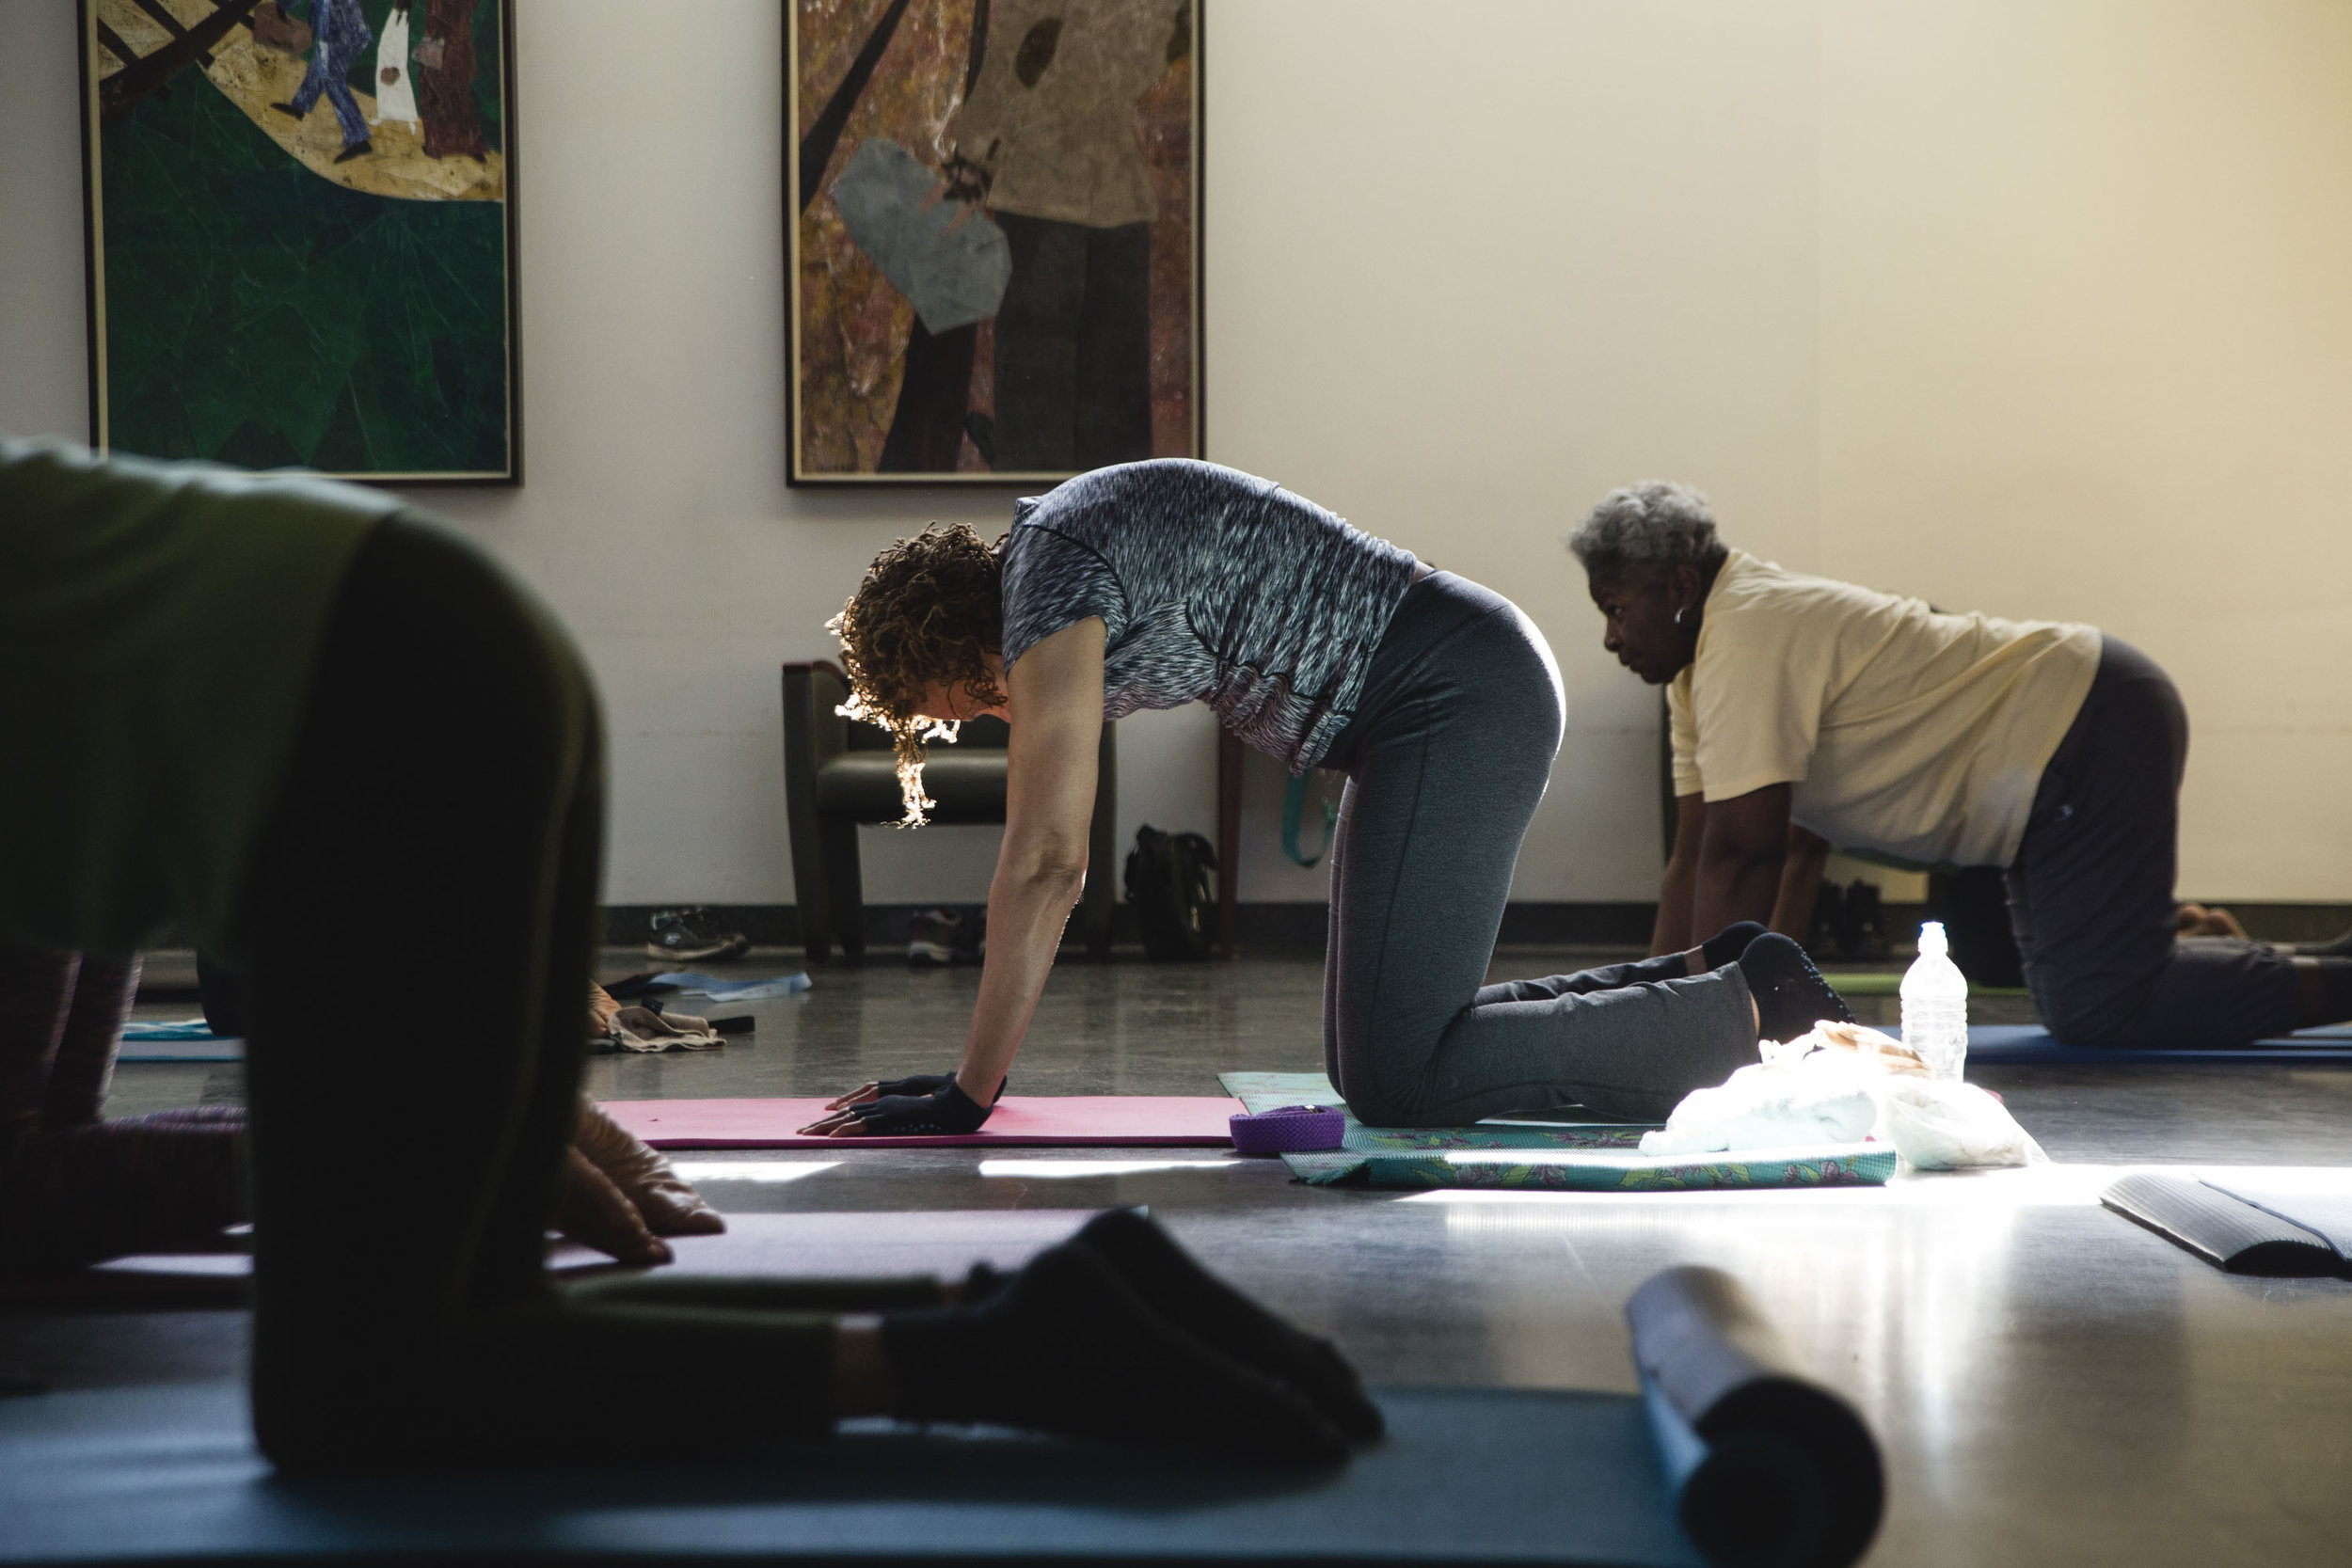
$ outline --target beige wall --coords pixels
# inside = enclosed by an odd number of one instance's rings
[[[2182,888],[2197,895],[2288,899],[2352,897],[2352,697],[2332,678],[2352,657],[2344,594],[2352,561],[2352,8],[2339,3],[1976,0],[1931,7],[1837,5],[1823,33],[1820,565],[1958,604],[2090,620],[2146,649],[2176,675],[2196,733],[2185,800]]]
[[[1995,611],[2089,618],[2145,646],[2177,673],[2196,724],[2183,888],[2204,896],[2352,897],[2352,749],[2337,672],[2350,670],[2343,470],[2352,451],[2352,7],[2318,0],[1968,0],[1897,5],[1830,0],[1207,0],[1207,413],[1211,456],[1264,473],[1520,601],[1555,643],[1570,692],[1569,737],[1520,869],[1522,899],[1637,899],[1655,891],[1654,696],[1613,667],[1557,538],[1609,484],[1661,474],[1708,488],[1735,541],[1788,563]],[[773,664],[822,649],[820,625],[879,543],[935,516],[1002,526],[1004,497],[795,493],[783,486],[779,21],[774,0],[693,0],[658,28],[620,0],[520,0],[520,166],[529,486],[431,499],[534,579],[581,638],[606,688],[616,750],[611,899],[787,899]],[[70,8],[0,4],[0,427],[80,432],[84,394]],[[1123,818],[1211,828],[1213,727],[1194,709],[1126,725]],[[870,897],[980,897],[989,832],[869,833]],[[1276,770],[1254,757],[1247,897],[1317,897],[1322,875],[1281,866],[1273,841]]]

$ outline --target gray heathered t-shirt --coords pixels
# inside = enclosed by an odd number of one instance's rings
[[[1241,738],[1301,772],[1318,761],[1351,718],[1371,657],[1418,564],[1413,556],[1267,481],[1209,463],[1167,458],[1104,468],[1072,479],[1043,497],[1021,499],[1003,557],[1004,659],[1008,670],[1037,641],[1090,616],[1106,626],[1104,718],[1206,700]]]

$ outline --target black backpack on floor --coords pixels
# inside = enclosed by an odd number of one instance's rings
[[[1172,834],[1141,826],[1125,865],[1125,897],[1135,908],[1146,954],[1155,961],[1205,959],[1215,941],[1216,901],[1211,875],[1218,867],[1215,849],[1201,834],[1191,832]]]

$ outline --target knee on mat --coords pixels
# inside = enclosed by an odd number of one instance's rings
[[[1581,1102],[1586,1109],[1599,1116],[1632,1122],[1663,1122],[1690,1090],[1634,1090],[1586,1086],[1581,1093]],[[1692,1087],[1709,1087],[1713,1085],[1699,1085]]]
[[[1343,1095],[1347,1107],[1357,1121],[1368,1128],[1417,1128],[1454,1125],[1460,1120],[1408,1108],[1386,1097],[1361,1091]]]
[[[2084,996],[2071,993],[2053,993],[2038,990],[2033,994],[2036,1015],[2052,1037],[2067,1044],[2090,1046],[2124,1043],[2132,1037],[2137,1018],[2129,997],[2123,994]]]

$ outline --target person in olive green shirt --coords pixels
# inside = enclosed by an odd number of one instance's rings
[[[0,443],[0,944],[125,958],[168,925],[245,976],[256,1301],[251,1379],[258,1442],[280,1468],[313,1470],[610,1457],[612,1433],[651,1423],[713,1448],[825,1433],[838,1415],[882,1413],[1223,1446],[1271,1458],[1334,1458],[1380,1424],[1344,1359],[1203,1273],[1141,1215],[1106,1214],[1011,1278],[709,1282],[638,1275],[559,1292],[543,1269],[544,1234],[582,1159],[573,1151],[603,824],[601,731],[596,695],[578,651],[538,601],[462,538],[389,496],[310,478],[102,458],[62,443]],[[475,951],[444,986],[443,1091],[422,1099],[385,1091],[382,1071],[414,1042],[382,976],[445,970],[438,938],[452,909],[465,910]],[[667,1249],[647,1236],[619,1248],[656,1262]],[[29,1197],[0,1184],[0,1208]]]

